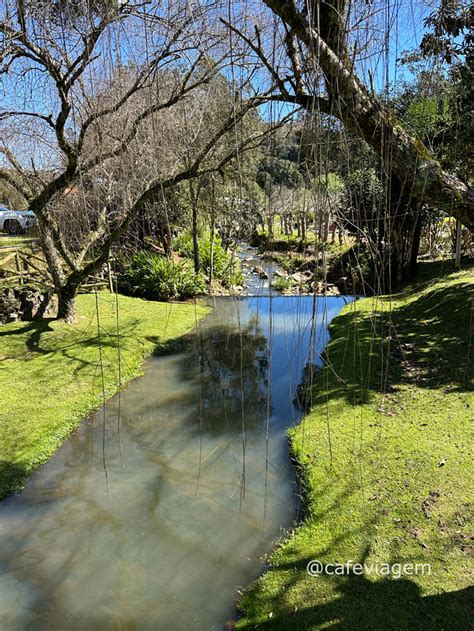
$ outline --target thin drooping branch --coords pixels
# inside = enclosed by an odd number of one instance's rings
[[[299,73],[294,82],[291,74],[282,78],[266,54],[262,45],[260,33],[256,26],[256,43],[241,30],[226,20],[221,18],[222,23],[241,38],[250,47],[270,73],[272,79],[275,83],[275,88],[279,89],[280,93],[266,94],[262,97],[262,102],[267,101],[275,101],[286,102],[301,106],[310,111],[320,111],[329,115],[332,110],[329,100],[318,95],[309,94],[303,85],[301,65],[294,43],[294,36],[291,34],[291,41],[287,42],[291,52],[293,68]],[[287,87],[290,82],[291,90]],[[301,89],[296,89],[298,85]]]
[[[90,160],[83,165],[82,171],[86,172],[98,165],[125,152],[136,135],[142,123],[148,118],[162,110],[170,108],[178,103],[188,94],[200,87],[210,82],[215,73],[212,69],[194,81],[190,82],[195,70],[199,65],[201,58],[199,57],[193,64],[184,77],[179,88],[166,101],[153,103],[138,114],[131,125],[131,129],[126,135],[122,137],[116,147],[106,152],[98,153]]]

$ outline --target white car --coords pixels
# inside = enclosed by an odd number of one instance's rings
[[[11,210],[0,205],[0,230],[12,235],[25,233],[36,224],[36,218],[33,212],[29,210],[20,211],[18,210]]]

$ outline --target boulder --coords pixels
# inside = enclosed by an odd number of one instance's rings
[[[19,320],[26,321],[31,321],[43,317],[47,309],[50,302],[50,296],[48,292],[40,292],[37,288],[27,287],[20,287],[16,288],[4,288],[0,294],[0,323],[7,323]]]
[[[297,282],[295,283],[300,283],[304,281],[304,278],[302,274],[298,273],[292,273],[290,277],[292,281]]]
[[[258,274],[262,279],[267,279],[269,278],[268,274],[262,267],[258,266],[257,266],[252,269],[252,273],[254,274]]]

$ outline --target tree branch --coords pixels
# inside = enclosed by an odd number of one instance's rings
[[[55,129],[51,114],[47,115],[43,115],[39,113],[35,112],[23,111],[5,111],[0,113],[0,121],[19,116],[31,117],[40,119],[46,122],[53,129]]]

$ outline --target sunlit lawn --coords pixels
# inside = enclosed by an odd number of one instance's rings
[[[473,487],[472,456],[474,407],[473,386],[473,320],[474,278],[473,267],[457,274],[436,265],[426,265],[418,282],[389,298],[361,300],[347,307],[331,326],[333,339],[328,348],[328,366],[319,373],[313,392],[315,406],[291,434],[293,450],[300,465],[307,510],[305,522],[270,558],[271,569],[247,591],[242,601],[243,615],[238,629],[355,629],[360,630],[471,629],[473,567],[469,556],[472,551],[472,510],[469,505],[470,491]],[[430,563],[432,575],[408,575],[398,579],[369,575],[310,577],[306,571],[307,562],[316,558],[324,564],[352,562],[370,563]]]
[[[53,320],[14,323],[0,326],[0,497],[19,488],[31,470],[47,460],[86,414],[99,405],[104,396],[109,398],[119,388],[118,361],[118,342],[120,346],[121,384],[140,374],[144,357],[184,335],[206,311],[204,307],[191,304],[165,304],[118,296],[118,322],[115,296],[101,291],[97,297],[99,319],[96,310],[96,297],[92,294],[79,296],[77,302],[79,317],[76,324],[69,325]],[[100,364],[101,351],[104,371],[105,392],[103,394]]]

